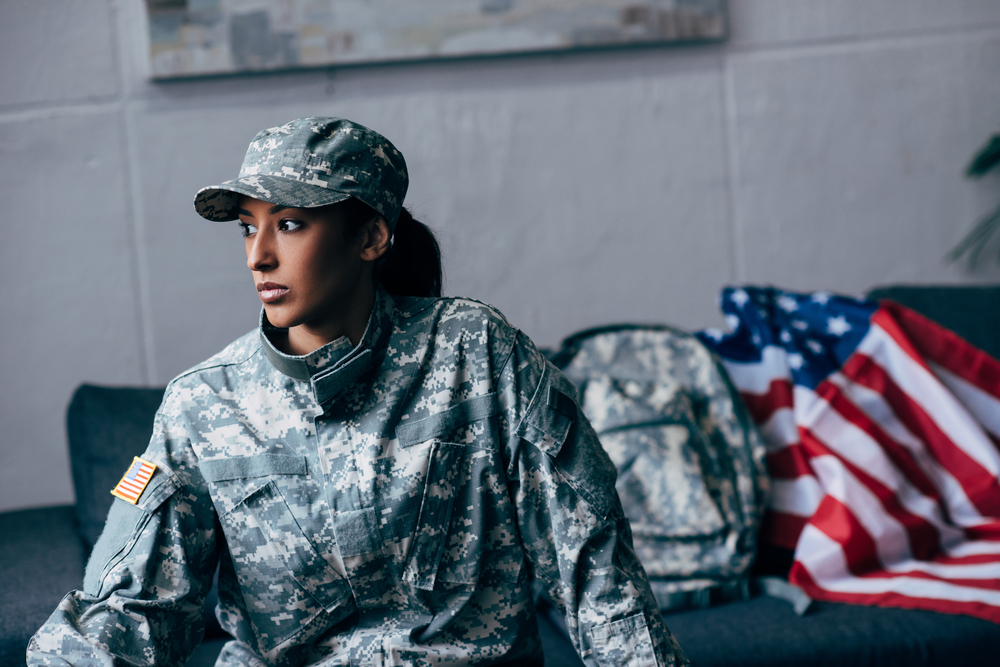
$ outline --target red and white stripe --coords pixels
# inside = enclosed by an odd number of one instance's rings
[[[133,503],[137,502],[156,467],[145,461],[137,459],[130,469],[118,484],[114,490],[115,494]],[[138,469],[132,472],[136,465],[138,465]]]
[[[763,539],[796,551],[790,579],[816,599],[965,613],[1000,623],[1000,362],[968,344],[955,334],[898,305],[886,302],[872,315],[871,328],[844,366],[813,389],[792,384],[784,349],[766,347],[761,363],[724,362],[768,444],[768,462],[773,484]]]

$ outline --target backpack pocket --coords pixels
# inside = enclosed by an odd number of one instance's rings
[[[725,543],[730,527],[725,518],[719,485],[728,482],[721,474],[705,433],[696,425],[694,408],[688,395],[669,382],[622,380],[600,377],[589,379],[583,391],[585,409],[593,406],[593,422],[602,443],[618,470],[616,488],[631,526],[635,547],[650,577],[692,576],[716,567],[714,559],[728,557],[727,549],[715,550]]]

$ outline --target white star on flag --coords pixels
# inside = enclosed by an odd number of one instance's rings
[[[822,353],[824,348],[821,344],[814,340],[807,340],[806,344],[810,349],[813,353],[818,354]]]
[[[780,340],[785,343],[791,342],[792,338],[790,333],[787,329],[782,329],[780,333]]]
[[[778,306],[788,313],[798,310],[798,302],[792,297],[788,295],[782,295],[777,300]]]
[[[801,369],[804,364],[804,359],[802,355],[798,353],[789,354],[787,358],[789,367],[795,370]]]
[[[853,328],[851,326],[847,321],[845,316],[839,315],[840,316],[827,318],[827,332],[832,335],[840,337]]]
[[[731,331],[735,331],[738,327],[740,323],[740,319],[739,316],[733,314],[729,314],[725,316],[727,326],[729,327]]]
[[[725,334],[720,330],[716,328],[708,328],[702,331],[707,336],[718,342],[721,341]]]
[[[750,298],[746,291],[742,289],[737,289],[732,292],[730,299],[735,303],[738,308],[742,308],[749,300]]]
[[[792,322],[792,326],[800,330],[804,331],[808,329],[808,325],[805,321],[797,320]]]
[[[812,301],[821,305],[825,305],[829,302],[830,297],[829,293],[825,292],[817,292],[812,295],[811,299]]]

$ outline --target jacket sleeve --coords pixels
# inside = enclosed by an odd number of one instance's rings
[[[204,630],[203,607],[205,595],[210,587],[217,559],[215,513],[189,444],[182,433],[170,433],[169,393],[156,417],[152,440],[142,458],[158,466],[135,505],[116,498],[86,568],[82,590],[71,591],[32,638],[27,649],[27,665],[133,665],[182,666],[201,639]]]
[[[534,576],[563,615],[575,647],[587,665],[613,666],[688,665],[687,659],[664,623],[648,583],[647,577],[633,550],[631,532],[615,490],[616,470],[577,403],[575,387],[520,333],[497,381],[507,468],[522,544]]]

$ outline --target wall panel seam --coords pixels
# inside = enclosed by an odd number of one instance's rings
[[[731,226],[731,275],[737,282],[744,283],[747,279],[745,248],[745,228],[742,211],[740,155],[739,151],[737,106],[735,88],[735,73],[730,59],[727,55],[723,60],[722,74],[723,124],[723,131],[727,162],[727,202]]]

